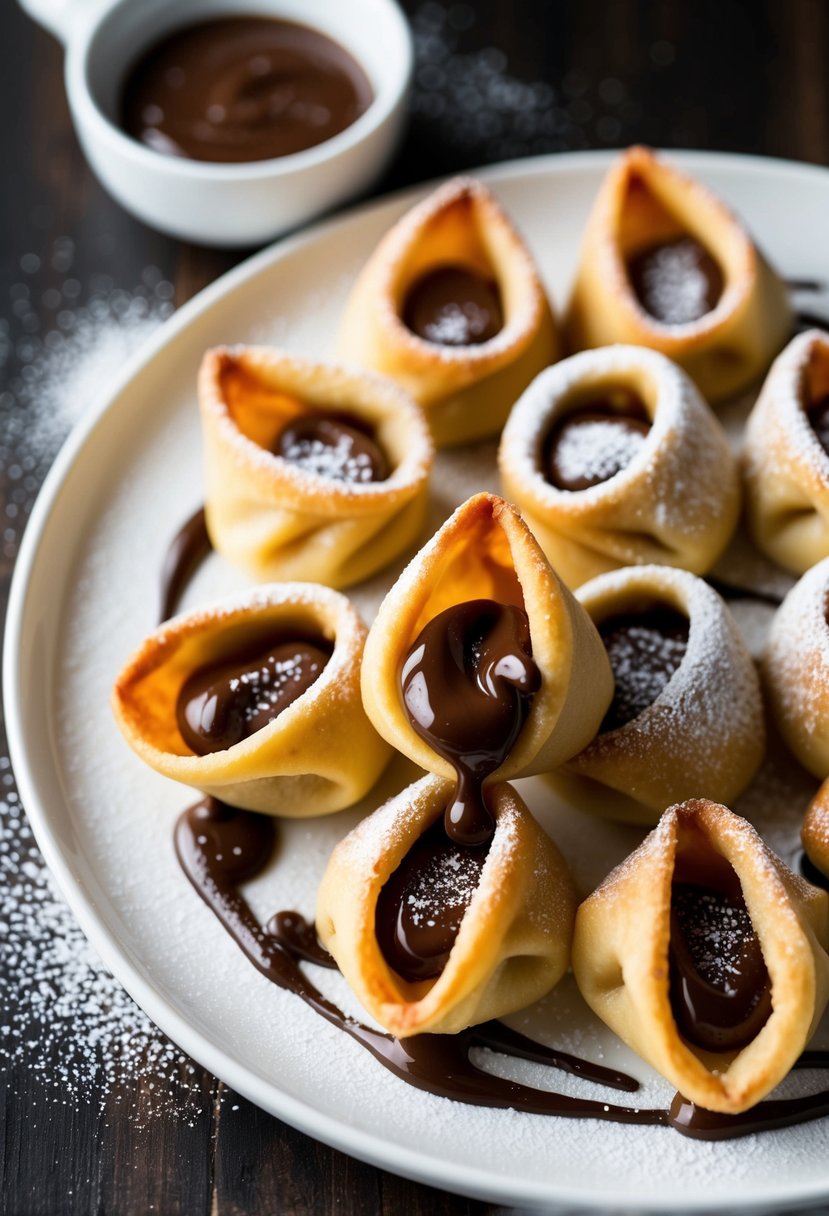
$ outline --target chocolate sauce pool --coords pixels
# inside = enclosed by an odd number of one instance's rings
[[[537,1043],[495,1021],[453,1035],[417,1035],[402,1041],[350,1018],[319,992],[300,970],[299,958],[330,966],[330,959],[317,944],[318,958],[308,943],[317,941],[311,927],[297,912],[279,913],[262,927],[238,887],[255,876],[269,863],[275,843],[275,821],[269,817],[231,808],[210,797],[184,811],[175,827],[175,847],[181,866],[195,889],[259,972],[279,987],[294,993],[326,1020],[355,1040],[388,1070],[411,1085],[460,1102],[545,1115],[598,1119],[627,1124],[671,1126],[686,1136],[707,1139],[724,1139],[813,1119],[829,1113],[829,1091],[794,1099],[762,1102],[744,1115],[724,1116],[701,1110],[677,1095],[670,1110],[630,1107],[556,1094],[490,1075],[471,1062],[470,1049],[485,1046],[499,1053],[548,1065],[588,1081],[634,1094],[639,1084],[631,1077]],[[824,1070],[829,1066],[829,1052],[808,1052],[800,1066]]]
[[[211,19],[173,31],[143,53],[130,70],[123,88],[121,124],[126,133],[160,154],[217,163],[250,162],[289,155],[320,144],[352,125],[369,106],[374,94],[363,69],[344,48],[319,31],[303,25],[261,16],[239,16]]]
[[[488,842],[494,830],[494,818],[486,803],[482,784],[505,760],[517,740],[529,712],[533,693],[540,687],[541,675],[533,661],[528,616],[523,609],[482,598],[453,605],[427,623],[412,645],[401,671],[402,698],[413,727],[435,752],[456,768],[457,790],[444,818],[445,833],[458,845],[475,846]]]

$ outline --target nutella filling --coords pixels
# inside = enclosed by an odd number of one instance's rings
[[[238,887],[256,876],[268,865],[275,847],[275,820],[230,807],[208,797],[182,813],[175,828],[175,847],[182,869],[197,892],[257,970],[272,983],[297,995],[313,1010],[360,1045],[394,1076],[417,1088],[459,1102],[541,1115],[592,1119],[648,1126],[668,1126],[692,1138],[720,1140],[810,1120],[829,1114],[829,1090],[799,1098],[765,1101],[740,1116],[717,1115],[699,1108],[677,1095],[670,1109],[619,1106],[602,1100],[568,1096],[496,1076],[474,1064],[469,1053],[474,1048],[486,1048],[506,1056],[550,1066],[586,1081],[633,1094],[640,1088],[632,1077],[534,1041],[494,1020],[452,1035],[424,1034],[400,1040],[352,1019],[319,992],[300,970],[299,959],[330,967],[333,962],[319,944],[312,926],[297,912],[277,913],[263,928]],[[825,1070],[829,1065],[828,1052],[805,1052],[795,1067]]]
[[[471,848],[459,846],[447,837],[443,823],[439,820],[421,836],[383,887],[376,906],[376,934],[381,951],[389,966],[405,979],[412,982],[434,978],[441,974],[447,962],[467,907],[479,883],[487,851],[485,847]]]
[[[625,468],[642,449],[650,430],[650,420],[641,402],[631,393],[621,389],[611,396],[586,402],[556,422],[542,442],[540,457],[540,471],[547,482],[558,489],[579,492],[607,481]]]
[[[643,309],[658,322],[668,325],[681,325],[695,322],[715,308],[723,292],[724,277],[720,266],[704,246],[689,235],[676,239],[658,243],[639,251],[628,260],[627,273],[634,293]]]
[[[308,472],[349,484],[359,484],[385,481],[390,475],[390,465],[385,453],[368,426],[353,416],[330,412],[315,411],[303,414],[293,419],[284,426],[276,438],[273,448],[274,453]]]
[[[516,742],[531,707],[532,694],[539,689],[541,676],[533,661],[528,617],[524,609],[482,599],[457,603],[428,622],[411,647],[400,674],[403,699],[412,727],[429,746],[456,769],[457,787],[453,802],[446,809],[444,824],[447,835],[458,844],[467,846],[485,844],[492,836],[495,822],[484,797],[483,783],[503,763]]]
[[[413,333],[424,340],[434,344],[453,347],[476,345],[488,342],[500,332],[504,324],[500,292],[495,280],[469,267],[458,265],[444,265],[427,272],[410,287],[404,302],[402,316],[405,325]]]
[[[740,1050],[755,1038],[771,1014],[771,981],[746,907],[738,877],[730,866],[720,866],[709,869],[706,883],[673,880],[671,902],[671,929],[669,955],[671,1005],[679,1032],[689,1043],[703,1050],[715,1052]]]
[[[257,161],[294,154],[324,142],[353,124],[373,101],[373,91],[363,69],[344,48],[317,30],[299,24],[261,16],[218,17],[175,30],[144,52],[130,69],[124,85],[121,104],[121,125],[128,135],[163,155],[220,163]]]
[[[687,617],[667,607],[659,607],[643,612],[622,614],[603,620],[598,627],[612,668],[615,684],[613,699],[600,728],[600,733],[614,730],[633,720],[656,700],[679,667],[687,650],[690,624]]]
[[[306,691],[320,675],[332,652],[331,646],[319,637],[311,641],[292,638],[274,641],[267,649],[260,644],[256,650],[223,662],[209,665],[195,672],[182,687],[177,704],[177,722],[184,742],[199,756],[229,748],[266,726]]]

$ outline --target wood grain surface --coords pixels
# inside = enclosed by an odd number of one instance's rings
[[[485,0],[472,4],[444,4],[407,0],[404,5],[419,32],[420,59],[411,126],[400,153],[377,192],[509,156],[582,147],[623,146],[639,140],[657,145],[749,152],[829,164],[829,7],[821,0],[657,0],[635,4],[624,0]],[[171,1112],[141,1119],[130,1116],[152,1101],[149,1073],[122,1091],[62,1100],[24,1063],[0,1058],[0,1212],[12,1216],[52,1216],[57,1213],[145,1214],[384,1213],[395,1216],[497,1212],[497,1208],[410,1183],[328,1149],[255,1108],[197,1067],[166,1084],[186,1086],[191,1109],[195,1084],[197,1116],[187,1120]],[[72,129],[63,91],[61,48],[7,0],[0,7],[0,183],[0,318],[11,315],[24,255],[36,253],[40,265],[24,277],[44,332],[51,322],[42,299],[61,279],[48,255],[62,239],[74,241],[73,275],[83,284],[102,274],[130,289],[150,265],[175,286],[175,303],[181,304],[243,256],[174,242],[132,220],[104,193],[87,169]],[[466,70],[552,87],[558,109],[552,128],[529,128],[514,116],[505,124],[463,122],[457,108],[429,100],[442,71],[461,79]],[[4,615],[17,538],[9,533],[0,563],[0,611]],[[21,364],[14,343],[7,343],[0,367],[0,395],[16,382]],[[8,467],[0,467],[0,519],[20,515]],[[13,996],[17,970],[0,934],[0,985]],[[450,38],[450,63],[434,60],[435,30]]]

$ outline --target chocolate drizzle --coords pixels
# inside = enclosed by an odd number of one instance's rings
[[[643,309],[658,322],[668,325],[683,325],[695,322],[715,308],[723,292],[724,276],[718,263],[701,243],[687,235],[676,239],[657,243],[637,252],[628,262],[627,271],[633,291]]]
[[[454,347],[483,344],[493,338],[502,330],[504,322],[499,288],[496,281],[467,266],[444,265],[427,272],[410,287],[403,306],[402,319],[407,328],[423,340],[440,345]]]
[[[816,1118],[829,1112],[829,1091],[786,1101],[766,1101],[741,1116],[712,1115],[677,1097],[669,1110],[623,1106],[563,1095],[494,1076],[471,1063],[470,1050],[481,1046],[511,1057],[533,1061],[622,1092],[635,1093],[639,1087],[634,1078],[535,1042],[494,1020],[454,1035],[418,1035],[401,1041],[348,1017],[306,978],[297,961],[304,958],[330,967],[329,958],[317,943],[320,958],[306,948],[313,931],[298,913],[279,913],[263,929],[238,887],[268,866],[276,839],[274,819],[229,807],[209,797],[182,813],[175,828],[175,847],[182,868],[195,889],[259,972],[279,987],[295,994],[317,1013],[357,1042],[391,1073],[407,1083],[437,1095],[468,1104],[511,1109],[533,1114],[595,1119],[646,1126],[670,1126],[685,1135],[698,1138],[724,1139]],[[802,1067],[829,1068],[829,1052],[809,1052],[802,1057]]]
[[[177,703],[177,719],[180,732],[186,744],[199,756],[230,748],[266,726],[310,687],[319,676],[331,654],[331,646],[321,638],[307,640],[293,637],[287,640],[275,639],[264,649],[261,640],[253,650],[235,655],[232,659],[206,666],[194,672],[181,689]]]
[[[288,422],[279,433],[273,448],[274,453],[307,471],[333,480],[354,484],[385,481],[390,475],[390,465],[385,453],[370,429],[361,420],[349,415],[332,412],[316,411],[302,414]]]
[[[598,626],[613,672],[615,684],[613,699],[600,728],[600,734],[617,729],[636,718],[656,700],[680,665],[687,649],[690,624],[687,617],[667,607],[659,607],[648,611],[622,614],[603,620]]]
[[[160,624],[173,616],[183,593],[189,581],[212,550],[212,544],[207,530],[205,508],[201,507],[185,523],[170,543],[163,563],[161,579],[161,593]]]
[[[669,954],[671,1003],[678,1030],[687,1041],[703,1050],[715,1052],[740,1050],[755,1038],[771,1015],[771,983],[758,938],[754,932],[737,875],[730,866],[719,874],[716,885],[674,881],[672,888],[670,949]]]
[[[362,68],[342,46],[313,28],[264,16],[229,16],[200,22],[173,31],[143,53],[130,70],[123,91],[121,124],[126,133],[160,154],[221,163],[257,161],[297,153],[326,141],[355,122],[372,102],[372,88]]]
[[[429,621],[410,648],[401,673],[402,697],[413,728],[435,752],[454,766],[458,778],[454,801],[447,807],[444,823],[448,837],[463,846],[481,845],[491,838],[495,825],[483,791],[484,782],[507,758],[519,735],[530,710],[532,694],[540,687],[541,675],[533,661],[528,617],[524,609],[482,599],[456,604]]]

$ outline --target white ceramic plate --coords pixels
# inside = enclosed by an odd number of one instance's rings
[[[249,1099],[316,1138],[395,1172],[477,1197],[517,1204],[631,1209],[752,1208],[812,1202],[829,1196],[826,1121],[719,1145],[690,1141],[669,1130],[551,1119],[456,1105],[410,1088],[383,1070],[354,1043],[255,972],[186,882],[174,859],[170,834],[175,814],[192,800],[189,792],[145,769],[120,740],[108,709],[109,688],[120,665],[155,623],[159,568],[167,540],[203,497],[194,377],[203,350],[211,344],[270,341],[317,356],[330,350],[339,313],[353,276],[382,233],[415,197],[414,193],[363,209],[266,251],[220,280],[179,312],[101,400],[59,457],[32,515],[16,571],[9,612],[5,680],[10,745],[20,790],[40,846],[86,933],[114,973],[158,1025],[196,1059]],[[712,186],[744,216],[759,241],[787,276],[829,278],[829,245],[818,238],[829,214],[829,174],[815,168],[746,158],[684,153],[678,162]],[[582,227],[609,155],[585,154],[514,163],[482,173],[522,229],[560,306],[574,267]],[[356,818],[347,813],[324,820],[286,823],[278,861],[252,887],[249,897],[263,916],[290,905],[312,914],[316,882],[333,844]],[[558,1045],[627,1069],[644,1082],[641,1105],[665,1104],[672,1093],[590,1016],[567,981],[544,1004],[513,1023]],[[633,829],[604,827],[553,804],[539,783],[525,783],[527,800],[564,848],[583,886],[594,883],[641,838]],[[761,781],[743,804],[779,851],[792,858],[807,790],[775,780],[768,796]],[[491,444],[474,454],[443,456],[435,517],[476,489],[495,484]],[[191,586],[187,603],[199,602],[246,584],[215,556]],[[618,1096],[524,1063],[512,1075],[567,1092],[618,1100]],[[319,983],[350,1011],[357,1012],[339,976],[325,972]],[[367,615],[383,587],[379,583],[355,597]]]

